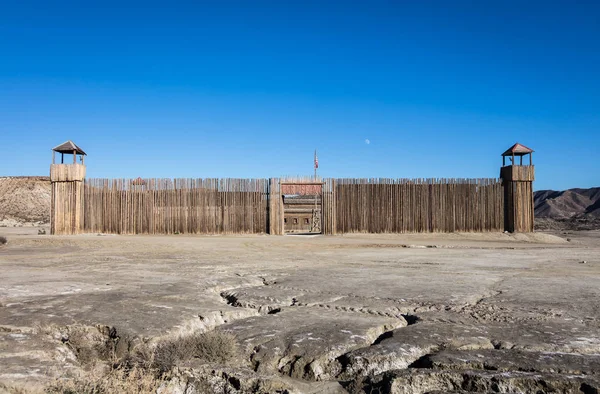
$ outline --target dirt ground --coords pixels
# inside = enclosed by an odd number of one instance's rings
[[[0,383],[34,387],[57,377],[70,376],[81,370],[81,362],[60,333],[76,325],[129,334],[150,342],[216,328],[234,333],[242,349],[240,367],[189,366],[187,377],[202,370],[217,379],[223,392],[255,392],[257,381],[279,382],[275,392],[379,392],[410,393],[445,392],[598,392],[600,379],[600,231],[523,234],[437,234],[314,236],[59,236],[37,235],[37,228],[0,228],[8,243],[0,248]]]

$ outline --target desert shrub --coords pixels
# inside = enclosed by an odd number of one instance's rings
[[[107,362],[112,365],[117,365],[123,359],[128,357],[133,347],[133,339],[126,335],[117,335],[116,329],[107,327],[97,328],[76,325],[68,327],[68,332],[66,336],[63,340],[67,346],[69,346],[76,356],[80,364],[85,367],[93,366],[100,362]]]
[[[239,347],[236,339],[234,335],[230,333],[217,330],[209,331],[209,332],[194,334],[165,341],[158,344],[154,352],[152,364],[153,368],[161,372],[166,372],[181,363],[191,359],[196,358],[208,363],[228,364],[237,358],[239,351]]]
[[[181,362],[186,360],[185,348],[182,345],[180,341],[174,340],[160,342],[156,347],[152,358],[151,369],[154,369],[160,373],[163,374],[169,371]]]
[[[121,358],[115,366],[128,370],[136,368],[139,368],[150,371],[151,370],[156,370],[154,363],[154,349],[150,348],[146,343],[142,343],[137,346],[131,347],[129,351]]]
[[[30,391],[24,388],[16,386],[9,386],[2,383],[0,383],[0,393],[5,394],[32,394]]]
[[[192,356],[211,363],[215,363],[226,364],[236,359],[239,353],[239,349],[237,340],[233,334],[216,330],[190,336],[187,346],[192,352]]]
[[[131,370],[127,370],[119,368],[112,371],[105,375],[98,377],[87,375],[85,377],[74,379],[59,379],[53,382],[46,387],[45,392],[49,394],[101,394],[124,393],[155,394],[162,384],[164,380],[143,369],[135,368]]]
[[[8,241],[6,237],[2,236],[0,236],[0,246],[7,244]]]
[[[155,393],[160,385],[170,380],[173,368],[194,358],[206,363],[216,363],[229,365],[239,356],[239,346],[233,334],[217,330],[164,340],[152,347],[149,343],[123,335],[117,335],[116,329],[109,327],[94,327],[74,325],[65,328],[61,334],[62,340],[73,352],[86,371],[84,375],[77,379],[60,379],[47,386],[45,392],[51,394],[93,394],[116,393]],[[197,387],[203,387],[208,383],[202,379],[194,383]],[[39,328],[45,332],[52,332],[51,328]],[[104,371],[102,376],[95,376],[96,371]],[[97,369],[98,365],[104,365],[104,369]]]

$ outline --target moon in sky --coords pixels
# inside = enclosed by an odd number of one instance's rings
[[[368,146],[370,144],[370,140],[369,139],[365,139],[365,142]]]

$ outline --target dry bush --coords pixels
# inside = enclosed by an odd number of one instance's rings
[[[181,363],[191,359],[196,358],[208,363],[228,364],[235,360],[239,353],[239,347],[236,339],[234,335],[230,333],[217,330],[195,334],[166,341],[159,343],[155,350],[153,360],[153,368],[161,372],[166,372],[170,370]]]
[[[151,393],[155,393],[162,383],[167,383],[171,378],[171,371],[180,364],[195,358],[207,363],[229,364],[239,356],[239,349],[235,335],[217,330],[165,340],[152,347],[147,343],[133,340],[126,336],[117,336],[116,330],[103,327],[69,326],[63,334],[63,342],[72,349],[78,360],[87,371],[81,378],[57,380],[46,388],[46,393],[57,394]],[[209,392],[206,380],[200,377],[193,385],[203,388],[202,392]],[[94,368],[104,364],[103,368]]]
[[[180,363],[187,360],[184,347],[180,341],[176,340],[162,342],[157,345],[153,354],[151,365],[151,369],[154,369],[161,374],[165,373],[171,370]]]
[[[68,347],[73,351],[81,365],[85,367],[90,367],[95,365],[100,362],[107,362],[113,365],[117,364],[123,359],[128,357],[133,347],[133,339],[126,335],[117,335],[117,331],[113,328],[101,327],[91,327],[74,325],[69,327],[66,336],[63,340]]]
[[[32,392],[28,390],[21,387],[13,386],[8,386],[3,383],[0,383],[0,394],[32,394]]]
[[[153,374],[143,369],[135,368],[128,371],[121,369],[116,369],[105,375],[100,377],[94,377],[88,374],[85,378],[71,379],[63,379],[57,380],[47,386],[45,392],[49,394],[103,394],[124,393],[155,394],[165,380],[157,377]]]
[[[6,237],[2,236],[0,236],[0,246],[7,244],[8,241]]]
[[[198,358],[207,362],[212,363],[226,364],[236,359],[239,354],[239,349],[236,337],[231,333],[214,330],[207,332],[191,336],[188,343],[189,348],[192,350],[192,357]]]
[[[146,343],[141,343],[141,344],[130,349],[128,353],[120,359],[116,366],[130,370],[130,369],[139,368],[150,371],[156,369],[154,365],[154,355],[155,351]]]

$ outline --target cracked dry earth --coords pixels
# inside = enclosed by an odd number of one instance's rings
[[[600,231],[570,233],[570,241],[548,234],[519,235],[495,234],[351,235],[331,237],[266,236],[195,237],[191,236],[38,236],[27,229],[0,229],[10,242],[0,249],[0,383],[36,388],[57,377],[75,376],[81,369],[80,361],[56,332],[78,325],[136,336],[148,342],[217,328],[234,334],[242,349],[238,366],[196,364],[182,365],[173,392],[194,393],[193,376],[209,375],[213,391],[232,393],[270,392],[309,393],[491,393],[597,393],[600,386]]]

